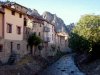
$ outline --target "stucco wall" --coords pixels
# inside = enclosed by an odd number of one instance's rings
[[[19,13],[15,13],[15,15],[13,15],[11,14],[11,10],[5,8],[5,21],[4,25],[5,23],[5,28],[4,33],[5,31],[5,37],[3,38],[7,39],[11,40],[9,39],[14,40],[23,40],[23,15],[22,18],[19,18]],[[13,24],[12,25],[12,33],[7,33],[7,23]],[[17,33],[17,26],[20,26],[21,28],[21,34],[19,36]]]
[[[32,19],[27,18],[27,27],[31,29],[33,28],[33,24]]]
[[[40,33],[40,38],[43,39],[43,25],[42,23],[40,28],[40,23],[33,23],[33,30],[31,31],[36,32],[36,35],[39,36],[39,31]]]
[[[3,22],[2,24],[3,20],[2,22],[3,18],[2,20],[3,16],[3,15],[4,14],[0,13],[0,37],[2,37],[2,31],[3,31],[2,26]]]

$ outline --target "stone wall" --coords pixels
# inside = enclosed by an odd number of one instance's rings
[[[0,60],[3,62],[7,62],[8,59],[10,55],[10,44],[3,39],[2,40],[1,38],[0,43],[3,47],[2,51],[0,53]]]
[[[53,56],[56,55],[57,52],[57,46],[53,44],[48,44],[47,49],[45,45],[47,45],[47,44],[44,44],[44,48],[41,50],[41,56],[45,58],[49,56]],[[54,49],[53,47],[55,47]]]
[[[17,55],[17,59],[15,60],[18,60],[23,57],[23,56],[28,54],[30,52],[30,48],[27,49],[27,41],[24,40],[20,41],[16,40],[18,41],[14,40],[10,40],[0,39],[0,45],[1,43],[3,45],[3,49],[1,53],[0,51],[0,59],[3,63],[7,62],[10,56],[13,52]],[[49,56],[55,56],[57,52],[57,50],[64,51],[62,50],[66,50],[66,49],[65,45],[62,45],[58,44],[60,45],[56,44],[58,45],[52,44],[48,44],[48,46],[46,42],[45,44],[40,44],[44,46],[41,51],[40,49],[39,51],[38,47],[37,50],[33,45],[33,56],[34,54],[35,49],[36,51],[35,55],[40,55],[45,58]],[[11,41],[13,45],[12,50],[11,52]],[[20,45],[20,47],[18,50],[18,45]],[[46,47],[47,45],[47,49]],[[53,48],[54,47],[56,48]]]
[[[0,61],[4,62],[3,63],[7,62],[11,54],[14,53],[17,55],[17,60],[18,60],[25,55],[29,53],[29,50],[27,50],[27,42],[25,41],[21,41],[9,40],[2,39],[0,40],[0,44],[4,45],[3,46],[3,49],[1,53],[0,51]],[[12,52],[11,49],[11,41],[13,46],[12,47]],[[18,46],[19,43],[20,47]],[[17,48],[19,47],[19,49]]]

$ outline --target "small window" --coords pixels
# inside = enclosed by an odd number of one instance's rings
[[[4,51],[3,50],[3,46],[4,45],[0,44],[0,52]]]
[[[38,35],[40,36],[41,35],[40,31]]]
[[[34,32],[34,35],[36,35],[36,32]]]
[[[17,34],[21,34],[21,27],[17,26]]]
[[[22,14],[20,12],[19,17],[22,18]]]
[[[12,24],[7,24],[7,33],[12,33]]]
[[[15,11],[11,11],[12,15],[15,15]]]
[[[36,23],[33,23],[33,27],[36,27]]]
[[[24,18],[24,26],[27,26],[27,20],[28,19]]]
[[[40,26],[41,28],[41,23]]]
[[[17,44],[17,50],[20,50],[20,44]]]

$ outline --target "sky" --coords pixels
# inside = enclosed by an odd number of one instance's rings
[[[59,17],[63,19],[66,25],[69,25],[71,23],[77,23],[81,16],[87,14],[94,14],[99,15],[100,13],[100,0],[11,0],[9,1],[13,1],[18,3],[22,5],[32,9],[36,9],[42,16],[43,12],[48,11],[52,13],[53,14],[55,14]],[[6,0],[2,0],[0,1],[4,1]]]

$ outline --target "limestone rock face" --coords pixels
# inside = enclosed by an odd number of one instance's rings
[[[30,10],[32,9],[28,9],[28,10],[27,14],[33,16],[41,17],[41,16],[36,9]]]
[[[68,33],[72,33],[71,32],[75,26],[75,25],[76,24],[72,23],[66,26],[66,31],[67,29]]]
[[[36,15],[34,16],[40,16],[40,15],[36,9],[33,9],[31,13],[32,16]]]
[[[46,11],[46,12],[43,13],[42,17],[47,20],[47,21],[52,22],[52,21],[54,17],[52,13],[51,15],[51,13]]]
[[[65,29],[65,25],[64,21],[60,18],[55,15],[57,14],[52,14],[49,12],[44,12],[42,16],[42,17],[51,23],[55,25],[55,30],[58,32],[62,32],[65,31],[63,32],[67,31]]]

